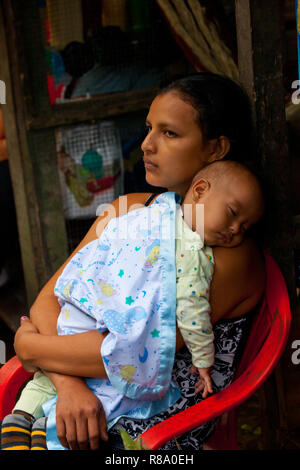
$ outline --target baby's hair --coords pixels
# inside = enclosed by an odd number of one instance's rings
[[[216,182],[220,182],[221,180],[236,171],[249,174],[253,176],[257,181],[260,187],[260,182],[258,176],[254,172],[254,171],[247,166],[236,161],[228,160],[219,160],[211,163],[205,166],[197,172],[192,181],[192,185],[201,178],[205,178],[209,179],[209,182],[213,184]]]

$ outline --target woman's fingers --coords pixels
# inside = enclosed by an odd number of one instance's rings
[[[89,446],[91,450],[95,450],[101,448],[101,441],[108,441],[107,426],[106,418],[104,410],[102,405],[99,400],[99,407],[96,414],[91,415],[88,420],[88,426]]]
[[[72,419],[66,422],[66,438],[69,450],[79,450],[79,448],[77,436],[77,430],[76,421]]]
[[[99,449],[100,445],[100,425],[99,420],[96,416],[92,419],[88,419],[88,427],[89,443],[89,447],[91,450],[95,450]]]
[[[66,421],[59,419],[57,421],[57,435],[60,442],[62,446],[70,450],[89,450],[89,442],[92,438],[92,444],[91,448],[95,449],[99,449],[99,431],[93,435],[93,428],[89,429],[88,420],[81,418],[76,420],[71,418]],[[95,418],[96,427],[98,428],[97,421]],[[91,438],[89,436],[91,432]]]
[[[103,407],[101,403],[100,410],[100,439],[106,442],[108,441],[107,427],[107,423],[105,413]]]
[[[101,441],[107,441],[108,439],[106,419],[103,407],[101,405],[97,413],[94,413],[86,417],[82,415],[74,419],[71,417],[65,420],[58,417],[57,422],[57,435],[60,442],[63,446],[71,450],[96,450],[101,448]]]
[[[68,443],[66,437],[66,429],[64,420],[58,416],[57,415],[56,424],[57,432],[57,436],[62,446],[66,448],[69,448]]]
[[[76,421],[76,444],[80,450],[88,450],[89,448],[89,440],[88,423],[87,419],[83,418],[82,418]]]
[[[62,445],[67,448],[74,450],[80,450],[97,449],[101,448],[101,441],[108,441],[106,418],[103,406],[101,402],[93,392],[87,387],[86,383],[76,383],[76,393],[66,387],[58,389],[58,395],[56,411],[57,437]]]

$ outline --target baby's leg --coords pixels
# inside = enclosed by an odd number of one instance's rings
[[[2,422],[1,429],[1,450],[30,450],[31,442],[31,428],[34,418],[30,415],[26,413],[18,412],[9,415],[4,418]]]
[[[45,417],[41,417],[34,422],[32,426],[31,435],[31,449],[29,450],[47,450],[46,435],[46,426],[47,418]]]
[[[43,415],[42,405],[51,398],[56,395],[56,390],[51,381],[41,372],[37,372],[34,377],[26,386],[22,392],[20,397],[16,404],[12,414],[5,417],[2,423],[1,430],[1,450],[30,450],[31,446],[31,440],[32,426],[36,419],[41,418]],[[39,433],[35,435],[36,438],[41,434]]]
[[[56,396],[56,390],[50,379],[42,372],[40,371],[35,373],[33,378],[26,386],[23,390],[14,408],[13,412],[22,411],[32,415],[36,420],[44,415],[42,405],[47,401],[55,396]]]

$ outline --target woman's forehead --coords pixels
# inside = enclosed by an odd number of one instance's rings
[[[178,93],[173,92],[169,92],[157,96],[153,101],[150,107],[147,119],[155,119],[159,120],[164,119],[171,122],[176,122],[184,124],[193,122],[196,123],[197,117],[197,112],[192,105],[182,99]]]

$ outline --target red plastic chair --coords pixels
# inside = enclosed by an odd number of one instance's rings
[[[253,320],[249,337],[233,382],[225,389],[220,392],[156,425],[142,434],[143,443],[152,449],[158,449],[167,442],[217,417],[221,416],[217,429],[205,445],[205,450],[232,450],[237,449],[236,417],[236,408],[254,394],[273,371],[285,347],[289,335],[291,316],[288,294],[284,279],[276,262],[265,252],[266,276],[266,287],[260,310]]]
[[[224,450],[237,449],[236,426],[236,411],[237,407],[255,393],[275,368],[285,347],[289,333],[291,317],[288,295],[284,279],[275,261],[266,252],[265,256],[266,266],[266,287],[260,310],[253,321],[249,337],[233,383],[222,391],[156,425],[142,434],[142,440],[150,449],[159,449],[167,442],[217,417],[222,416],[216,430],[205,446],[206,449],[219,449]],[[14,357],[0,369],[0,419],[10,413],[14,405],[19,389],[31,375],[23,369],[18,359]]]

